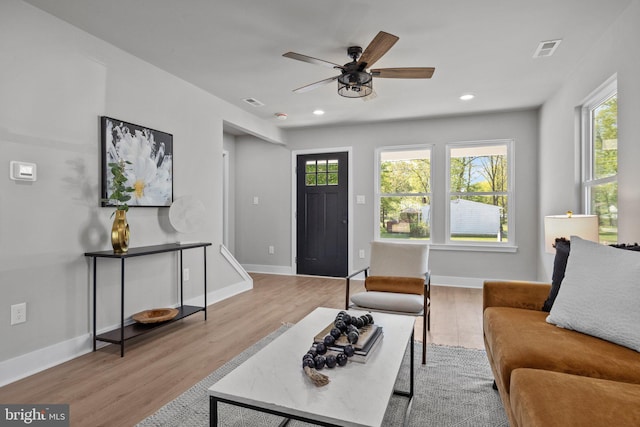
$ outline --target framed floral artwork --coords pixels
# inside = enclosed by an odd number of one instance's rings
[[[125,162],[125,174],[127,178],[126,186],[134,189],[127,204],[131,207],[135,206],[158,207],[169,207],[173,200],[173,135],[127,122],[103,116],[101,120],[101,142],[102,154],[101,207],[115,206],[115,202],[109,199],[111,191],[111,184],[113,177],[110,171],[109,163]]]

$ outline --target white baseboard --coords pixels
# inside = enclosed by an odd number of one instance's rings
[[[253,287],[253,281],[250,277],[249,279],[232,285],[226,286],[221,289],[213,291],[207,293],[207,306],[217,303],[233,296],[252,289]],[[203,297],[194,297],[184,301],[185,305],[194,305],[198,306],[203,304]]]
[[[272,274],[289,275],[293,275],[295,274],[291,266],[285,266],[265,265],[243,264],[243,267],[246,271],[258,273]]]
[[[34,374],[82,355],[88,353],[92,350],[92,343],[91,334],[84,334],[84,335],[40,349],[31,352],[20,356],[0,362],[0,387]]]
[[[92,351],[93,342],[91,332],[75,338],[62,342],[10,359],[0,362],[0,387],[19,380],[88,353]],[[251,277],[247,280],[207,293],[207,305],[213,304],[253,288],[253,282]],[[185,305],[202,305],[203,297],[196,297],[185,301]],[[119,324],[107,327],[97,332],[99,334],[119,327]],[[109,344],[98,342],[98,348]],[[125,324],[131,323],[131,319],[126,319]]]

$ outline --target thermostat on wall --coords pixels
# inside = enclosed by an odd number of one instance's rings
[[[37,167],[35,163],[31,163],[18,161],[10,161],[10,179],[15,180],[32,181],[36,181],[37,175],[36,171]]]

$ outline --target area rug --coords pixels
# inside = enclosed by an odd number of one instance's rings
[[[408,426],[459,427],[509,427],[498,392],[492,389],[493,377],[484,351],[455,347],[428,345],[426,365],[420,365],[421,343],[415,342],[415,369],[414,398]],[[284,325],[255,344],[221,367],[154,414],[139,423],[137,427],[167,427],[171,426],[205,427],[209,425],[209,402],[207,389],[290,327]],[[249,427],[278,426],[283,418],[221,403],[219,407],[220,427]],[[407,398],[393,395],[387,409],[383,426],[401,426],[407,405]],[[408,366],[410,355],[408,350],[397,383],[397,389],[408,390]],[[310,425],[299,421],[291,421],[287,426],[298,427]]]

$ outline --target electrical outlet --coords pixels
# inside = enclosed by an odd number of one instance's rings
[[[184,268],[183,271],[183,279],[184,281],[188,281],[189,279],[189,272],[190,274],[189,268]]]
[[[364,259],[365,257],[365,251],[364,249],[360,249],[359,252],[359,257],[360,259]]]
[[[16,304],[11,306],[11,325],[14,325],[26,322],[26,302],[24,303]]]
[[[275,253],[275,249],[274,246],[269,246],[268,249],[269,254],[273,254]]]

